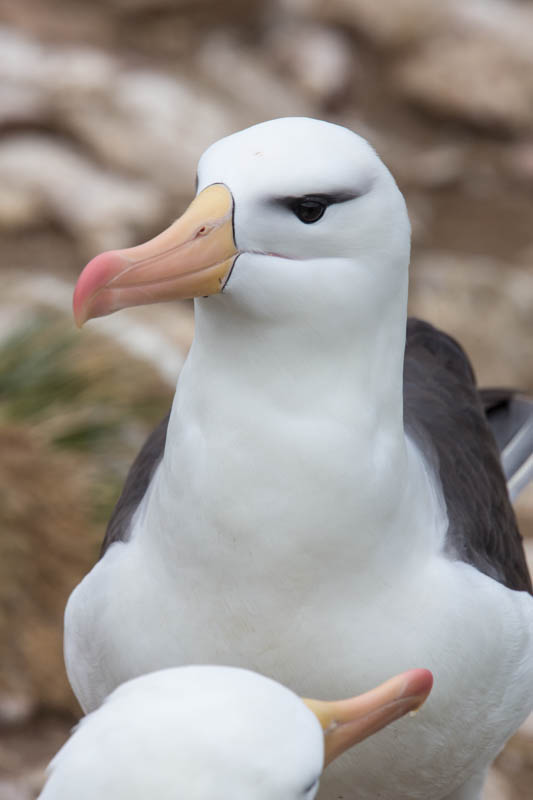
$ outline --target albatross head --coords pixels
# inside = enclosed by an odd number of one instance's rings
[[[323,766],[341,752],[424,702],[431,689],[432,677],[428,670],[413,670],[396,677],[364,695],[338,702],[303,701],[289,690],[266,677],[238,668],[205,666],[167,669],[134,679],[115,690],[98,710],[85,717],[50,765],[50,774],[39,800],[144,800],[151,798],[163,800],[314,800]]]
[[[74,296],[74,314],[78,323],[130,306],[183,298],[213,296],[208,301],[256,317],[277,321],[302,315],[308,320],[321,313],[350,316],[366,323],[400,295],[405,302],[410,231],[404,200],[388,170],[365,139],[340,126],[309,118],[283,118],[259,124],[218,141],[205,152],[198,165],[198,194],[184,214],[159,236],[137,247],[103,253],[91,261],[80,276]]]

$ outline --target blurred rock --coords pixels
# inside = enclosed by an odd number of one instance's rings
[[[323,105],[329,105],[340,99],[352,84],[357,83],[358,74],[356,53],[347,36],[341,31],[328,27],[296,21],[292,23],[279,24],[270,33],[266,42],[270,58],[274,66],[288,75],[315,101]]]
[[[114,170],[128,172],[156,183],[174,198],[192,192],[196,160],[206,146],[234,128],[233,115],[206,88],[183,77],[175,78],[161,71],[128,67],[120,60],[94,50],[42,45],[8,29],[0,29],[0,81],[8,95],[8,102],[0,112],[0,122],[6,125],[20,122],[20,114],[24,114],[25,121],[56,126],[58,132],[66,133],[87,148],[87,157],[95,155]]]
[[[32,96],[36,97],[35,108],[37,113],[50,115],[54,114],[54,105],[67,98],[69,93],[78,91],[86,96],[91,93],[97,93],[105,87],[109,88],[110,82],[117,68],[113,58],[93,48],[45,45],[11,28],[0,26],[0,76],[2,80],[2,90],[10,92],[14,97],[18,91],[23,97]],[[0,120],[7,121],[11,112],[9,104],[2,106]]]
[[[344,25],[354,29],[381,47],[395,48],[408,46],[419,39],[427,37],[449,25],[453,14],[447,1],[436,3],[431,0],[370,0],[329,0],[325,2],[318,0],[309,0],[305,2],[298,0],[283,0],[284,7],[294,12],[310,14],[318,18]]]
[[[5,692],[0,695],[0,728],[16,725],[20,725],[30,720],[36,710],[33,699],[27,694],[15,693],[11,691],[9,693]]]
[[[466,153],[459,145],[448,145],[420,150],[411,153],[405,158],[399,160],[403,162],[399,166],[399,176],[407,183],[426,189],[436,189],[456,184],[461,180],[465,170]]]
[[[416,257],[413,262],[410,301],[410,313],[420,316],[447,331],[459,340],[472,360],[480,385],[506,385],[532,391],[533,377],[530,360],[533,323],[531,312],[533,305],[533,273],[525,269],[512,268],[507,264],[467,255],[450,256],[442,253],[430,252]]]
[[[156,3],[144,0],[111,0],[106,3],[83,0],[48,0],[45,6],[41,0],[2,0],[2,20],[49,41],[69,40],[79,45],[98,43],[117,50],[133,49],[138,53],[161,59],[190,57],[200,37],[223,26],[231,25],[241,28],[256,25],[264,13],[264,5],[256,0],[229,0],[223,4],[212,0],[187,0],[160,0]]]
[[[24,780],[16,779],[12,780],[0,779],[0,797],[4,800],[33,800],[34,796],[29,785]]]
[[[0,228],[33,227],[51,220],[65,229],[74,239],[79,241],[81,251],[89,255],[99,251],[133,244],[136,231],[154,225],[162,214],[164,206],[162,195],[146,182],[110,173],[98,167],[72,149],[65,143],[51,137],[27,134],[22,136],[4,138],[0,143]]]
[[[528,140],[516,144],[508,149],[506,156],[506,166],[513,177],[533,187],[533,140]]]
[[[456,30],[480,31],[496,37],[509,47],[526,55],[531,55],[531,31],[533,27],[533,9],[530,2],[519,0],[449,0],[451,9],[454,15],[454,26]]]
[[[112,0],[111,4],[116,8],[116,12],[113,29],[115,39],[139,52],[146,52],[153,56],[172,58],[191,58],[200,40],[212,32],[231,26],[236,29],[251,28],[259,24],[264,11],[263,4],[255,0],[228,0],[224,3],[208,0],[162,0],[155,4],[149,0],[136,0],[130,5],[129,0]]]
[[[4,730],[0,729],[0,799],[5,800],[35,800],[44,782],[46,767],[52,757],[67,739],[74,722],[72,717],[62,717],[55,715],[41,715],[34,721],[32,726],[25,726]]]
[[[115,169],[131,172],[155,183],[173,198],[191,196],[194,188],[194,178],[197,160],[206,146],[234,130],[236,113],[223,106],[213,93],[207,90],[197,81],[192,82],[181,76],[177,78],[151,70],[123,70],[116,73],[111,84],[102,86],[100,95],[86,103],[81,95],[64,112],[65,123],[77,138]]]
[[[382,49],[397,53],[404,53],[420,44],[426,44],[435,37],[476,33],[498,40],[501,44],[525,55],[531,52],[531,27],[533,23],[533,10],[525,3],[514,0],[442,0],[438,4],[431,0],[383,0],[379,3],[367,0],[279,0],[286,12],[302,17],[333,21],[340,26],[354,29]]]
[[[455,36],[433,38],[396,68],[395,77],[398,89],[409,99],[434,114],[444,117],[460,119],[477,126],[509,132],[518,132],[533,128],[533,50],[528,54],[516,50],[496,36],[483,35],[476,32]]]
[[[220,94],[241,105],[241,115],[245,112],[247,124],[255,123],[271,118],[287,116],[313,115],[313,107],[308,99],[304,98],[296,86],[291,86],[274,72],[261,53],[239,43],[234,36],[224,34],[214,34],[208,37],[195,58],[195,64],[200,74],[220,90]]]

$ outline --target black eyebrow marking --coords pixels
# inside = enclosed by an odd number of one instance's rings
[[[350,201],[359,197],[361,193],[344,191],[339,191],[324,193],[312,193],[301,195],[296,195],[277,197],[272,198],[272,202],[277,205],[281,205],[291,208],[293,204],[298,202],[313,201],[319,202],[329,206],[334,204],[338,204]]]

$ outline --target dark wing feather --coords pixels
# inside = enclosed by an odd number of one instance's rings
[[[159,424],[150,435],[130,468],[121,494],[108,524],[100,555],[101,558],[112,543],[118,541],[126,541],[129,537],[131,520],[148,487],[155,470],[163,455],[169,418],[169,413]]]
[[[508,494],[497,444],[487,422],[481,397],[476,386],[474,374],[467,356],[455,340],[426,323],[416,319],[409,319],[404,367],[404,421],[407,432],[421,449],[440,477],[449,519],[446,548],[451,557],[463,560],[512,589],[533,592],[520,535]]]

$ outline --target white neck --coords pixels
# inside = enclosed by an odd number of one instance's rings
[[[407,274],[392,297],[383,297],[377,319],[363,300],[353,305],[347,317],[345,292],[330,292],[326,299],[312,287],[306,296],[298,296],[299,304],[279,294],[271,314],[261,293],[261,313],[253,314],[230,294],[223,294],[195,301],[196,334],[189,358],[188,369],[178,386],[178,396],[184,392],[197,392],[196,403],[214,402],[213,392],[220,393],[216,402],[233,401],[236,393],[244,393],[261,406],[266,404],[282,413],[330,415],[339,424],[394,428],[403,432],[403,365],[406,320]],[[252,405],[244,409],[254,418],[257,414],[257,409]],[[320,268],[321,272],[327,271],[327,265]]]
[[[337,543],[341,554],[348,544],[358,559],[379,558],[385,541],[388,561],[395,546],[386,540],[398,529],[398,517],[403,515],[406,540],[395,544],[401,549],[424,538],[425,519],[434,512],[434,498],[422,492],[422,510],[418,498],[427,477],[421,459],[405,438],[403,426],[403,364],[406,317],[406,284],[380,310],[380,319],[370,324],[356,308],[350,320],[315,312],[299,320],[292,314],[280,315],[275,322],[266,315],[250,316],[228,293],[200,300],[196,305],[196,333],[189,357],[180,377],[171,416],[165,455],[151,490],[157,494],[157,503],[148,503],[149,530],[159,530],[170,548],[185,540],[183,526],[190,523],[195,549],[227,537],[233,542],[270,551],[259,561],[263,569],[269,559],[289,558],[304,548],[319,557]],[[279,538],[269,550],[273,533]],[[286,543],[280,552],[279,537]]]

